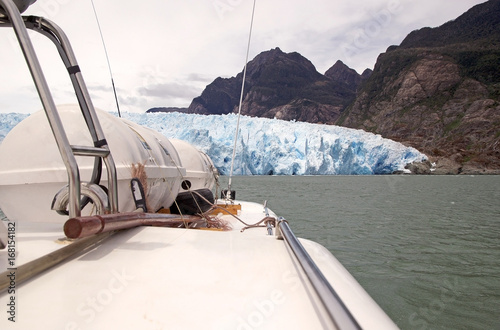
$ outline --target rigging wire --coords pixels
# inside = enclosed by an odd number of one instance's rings
[[[237,122],[234,140],[233,150],[228,185],[228,196],[231,200],[231,186],[234,167],[234,163],[236,152],[237,142],[239,131],[241,112],[242,103],[243,99],[245,82],[247,67],[251,38],[253,27],[254,16],[255,10],[256,0],[253,1],[253,6],[249,33],[245,63],[243,73],[242,84],[239,103],[238,110]]]
[[[116,90],[113,77],[112,71],[109,58],[108,55],[106,45],[103,36],[100,24],[96,10],[93,0],[91,0],[91,2],[96,20],[100,35],[104,50],[110,75],[111,79],[111,82],[117,108],[119,117],[121,117],[121,114],[118,99]]]

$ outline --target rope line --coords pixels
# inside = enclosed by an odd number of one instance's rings
[[[233,149],[228,186],[228,193],[231,198],[231,187],[234,165],[234,161],[236,153],[237,142],[239,131],[241,112],[242,103],[243,99],[245,82],[246,76],[248,59],[252,33],[255,9],[256,0],[254,0],[250,25],[246,56],[243,74],[241,91],[238,109],[238,113],[236,129],[235,133]]]
[[[114,82],[113,75],[107,50],[100,24],[96,10],[93,0],[91,0],[91,2],[96,20],[101,39],[103,46],[106,58],[109,71],[110,74],[112,87],[114,95],[118,113],[119,117],[121,117],[121,114],[116,90]]]

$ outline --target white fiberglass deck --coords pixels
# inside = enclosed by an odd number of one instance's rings
[[[15,288],[16,315],[14,324],[8,320],[7,305],[12,295],[5,291],[0,296],[0,309],[4,309],[0,322],[0,329],[34,329],[39,327],[54,329],[317,329],[333,327],[322,316],[323,312],[318,306],[306,280],[298,269],[283,241],[268,235],[266,228],[254,228],[239,232],[242,225],[230,216],[222,216],[232,224],[233,230],[224,232],[207,230],[140,227],[119,232],[108,238],[95,248],[55,267]],[[300,240],[363,328],[390,328],[395,326],[351,276],[325,248],[311,241]],[[17,266],[64,246],[60,241],[64,236],[61,225],[51,224],[26,224],[16,223]],[[248,223],[255,223],[264,217],[264,206],[252,203],[242,203],[242,217]],[[3,272],[7,263],[7,250],[0,250],[0,263]]]

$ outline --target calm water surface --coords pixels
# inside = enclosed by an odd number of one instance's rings
[[[271,176],[234,177],[231,184],[239,199],[260,202],[268,199],[268,206],[279,215],[286,218],[297,236],[314,240],[328,248],[343,264],[396,323],[401,329],[500,329],[500,176]],[[228,178],[222,177],[223,188]]]
[[[343,264],[395,322],[402,329],[500,329],[500,176],[254,176],[239,176],[233,178],[232,188],[236,190],[238,199],[262,202],[268,199],[268,205],[275,213],[286,218],[297,236],[314,240],[328,248]],[[221,177],[222,187],[227,187],[227,177]]]

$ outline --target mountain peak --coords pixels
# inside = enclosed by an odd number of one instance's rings
[[[325,72],[325,76],[333,81],[338,83],[347,85],[351,90],[355,92],[365,78],[367,78],[366,73],[367,71],[364,72],[365,76],[359,75],[354,69],[350,68],[346,65],[339,59],[334,65]]]
[[[247,64],[247,75],[251,81],[256,78],[254,74],[261,74],[264,67],[268,71],[272,71],[276,78],[278,78],[279,72],[277,71],[283,70],[287,71],[292,70],[300,70],[301,73],[297,75],[307,74],[305,75],[314,75],[314,79],[320,75],[312,63],[306,58],[297,52],[285,53],[278,47],[262,52]]]
[[[278,47],[259,54],[247,64],[247,69],[242,114],[253,116],[313,122],[333,123],[347,105],[355,97],[355,88],[349,87],[346,83],[330,79],[319,73],[310,61],[297,52],[285,53]],[[214,114],[220,114],[234,112],[238,106],[243,73],[241,72],[235,77],[225,79],[218,78],[208,85],[201,95],[193,100],[189,108],[189,113]],[[357,75],[354,70],[348,68],[344,70],[352,70]]]
[[[412,32],[403,40],[399,47],[391,47],[391,51],[397,48],[438,47],[446,45],[459,44],[465,44],[471,42],[477,43],[478,40],[485,39],[484,45],[489,45],[491,40],[500,40],[500,0],[491,0],[475,6],[457,18],[435,28],[426,27]]]
[[[440,173],[484,173],[500,169],[500,136],[494,133],[500,130],[500,0],[491,0],[474,7],[456,19],[436,28],[424,28],[410,33],[398,47],[389,47],[388,51],[379,56],[372,75],[361,88],[356,99],[347,109],[337,123],[349,127],[364,129],[412,146],[432,157]]]

